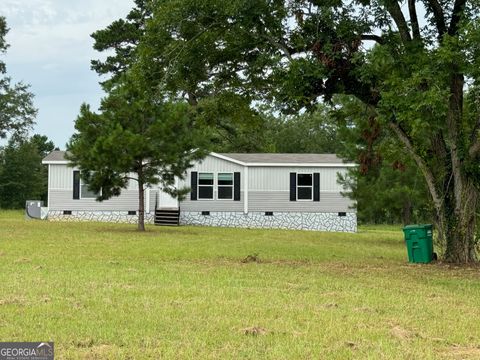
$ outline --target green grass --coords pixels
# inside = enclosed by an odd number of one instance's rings
[[[188,227],[172,228],[149,227],[146,233],[136,233],[134,225],[25,221],[20,212],[2,212],[0,219],[0,341],[55,341],[57,359],[142,359],[146,358],[185,359],[360,359],[447,359],[480,358],[480,277],[478,268],[457,268],[439,264],[411,265],[407,263],[400,227],[367,227],[354,234]],[[256,253],[261,262],[242,263],[243,258]]]

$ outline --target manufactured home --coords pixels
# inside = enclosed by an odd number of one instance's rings
[[[345,175],[353,163],[345,163],[334,154],[283,154],[263,153],[259,154],[211,153],[204,159],[196,163],[186,173],[184,179],[178,179],[176,185],[180,188],[189,187],[190,191],[185,200],[179,201],[162,191],[161,185],[148,187],[145,192],[145,221],[159,225],[198,225],[255,228],[273,228],[355,232],[357,228],[356,212],[353,201],[342,194],[345,190],[337,181],[339,174]],[[96,201],[96,196],[82,180],[78,169],[70,166],[62,151],[53,151],[42,162],[48,166],[48,220],[84,221],[137,222],[138,185],[132,180],[120,196],[101,202]]]

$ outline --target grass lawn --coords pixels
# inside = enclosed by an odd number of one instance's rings
[[[146,233],[136,233],[134,225],[90,223],[52,223],[41,221],[25,221],[21,212],[0,212],[0,341],[55,341],[56,359],[240,359],[480,359],[480,268],[457,268],[444,265],[408,265],[400,227],[367,227],[354,234],[188,227],[170,228],[149,227]],[[256,253],[261,261],[245,263],[241,260]]]

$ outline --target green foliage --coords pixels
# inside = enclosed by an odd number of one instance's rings
[[[109,52],[105,60],[91,60],[92,69],[96,71],[99,75],[109,75],[112,77],[102,84],[107,91],[129,68],[131,64],[135,62],[137,46],[144,32],[145,22],[151,15],[147,5],[148,1],[144,0],[135,0],[135,6],[130,12],[125,19],[120,19],[115,21],[106,28],[95,32],[91,35],[94,40],[94,49],[101,52],[111,50],[115,52]]]
[[[267,122],[269,130],[266,134],[272,152],[285,153],[340,153],[345,145],[338,138],[338,131],[339,127],[334,118],[330,115],[330,107],[322,105],[317,107],[315,111],[294,116],[279,116],[281,117],[270,116]]]
[[[182,36],[195,38],[195,33],[203,25],[195,26],[184,18],[179,24],[180,35],[169,33],[169,29],[159,28],[155,33],[149,32],[149,36],[145,36],[147,24],[154,27],[156,19],[162,18],[162,26],[167,26],[176,19],[164,18],[160,11],[153,20],[150,4],[146,1],[138,0],[126,18],[114,22],[106,28],[95,32],[92,36],[95,40],[94,49],[104,52],[110,51],[105,61],[92,60],[92,68],[101,75],[111,76],[104,84],[104,88],[108,91],[118,83],[122,75],[134,65],[142,74],[146,86],[154,92],[162,93],[173,101],[188,101],[194,108],[191,115],[196,117],[197,124],[205,127],[205,133],[211,133],[210,142],[204,142],[210,150],[221,151],[234,151],[257,152],[263,149],[261,135],[265,128],[261,114],[250,106],[250,98],[229,91],[212,93],[212,86],[208,86],[201,92],[197,92],[194,88],[206,79],[205,68],[196,67],[198,56],[217,58],[216,62],[226,58],[228,52],[230,57],[234,56],[234,49],[218,51],[211,43],[198,46],[192,56],[191,52],[182,60]],[[163,64],[182,61],[174,72],[164,73],[162,69]],[[191,2],[185,11],[195,9],[199,4]],[[225,5],[224,11],[231,12],[229,6]],[[155,62],[150,61],[151,56],[155,56]],[[164,6],[174,5],[164,2]],[[175,16],[182,16],[176,12]]]
[[[187,104],[163,102],[147,93],[140,77],[134,77],[130,73],[123,76],[102,102],[99,114],[92,112],[88,105],[83,104],[75,124],[76,132],[67,145],[68,159],[81,170],[82,177],[89,185],[89,189],[99,194],[97,200],[101,201],[119,195],[128,185],[129,181],[137,181],[139,185],[139,210],[142,216],[144,209],[143,189],[150,185],[161,183],[164,190],[174,196],[181,198],[186,193],[186,189],[174,189],[174,177],[183,178],[187,168],[191,166],[193,161],[203,157],[204,153],[201,149],[205,147],[204,142],[208,140],[196,123]],[[139,216],[139,228],[143,229],[143,217]]]
[[[14,138],[10,139],[7,146],[1,149],[0,154],[0,208],[24,208],[26,200],[42,199],[46,204],[47,198],[48,174],[45,166],[41,164],[42,159],[48,153],[54,149],[54,144],[45,136],[35,135],[29,139],[22,139]]]
[[[6,67],[4,62],[0,60],[0,138],[5,138],[8,134],[17,135],[25,135],[28,130],[33,124],[37,111],[33,105],[33,94],[29,92],[29,86],[22,83],[12,84],[10,77],[6,76]],[[0,55],[4,54],[8,47],[5,38],[8,30],[5,18],[0,15]]]
[[[225,92],[213,97],[208,97],[201,99],[198,104],[191,110],[195,112],[197,120],[209,135],[210,143],[206,145],[209,150],[220,152],[264,152],[268,147],[269,138],[265,137],[265,132],[269,130],[265,119],[266,115],[260,110],[251,109],[249,102],[242,97],[232,93]]]

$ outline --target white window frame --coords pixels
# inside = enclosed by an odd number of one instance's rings
[[[210,201],[215,200],[215,173],[213,172],[198,172],[197,181],[197,199],[200,200],[208,200]],[[201,185],[199,184],[200,180],[200,174],[212,174],[213,178],[213,184],[211,185]],[[212,188],[212,197],[210,198],[201,198],[200,195],[200,187],[209,187],[211,186]]]
[[[79,188],[79,199],[96,199],[97,197],[102,195],[102,190],[99,191],[101,192],[97,195],[93,197],[82,197],[82,187],[85,185],[89,186],[85,183],[84,182],[81,176],[81,171],[80,173],[80,181]]]
[[[229,171],[225,172],[217,172],[216,175],[217,175],[216,180],[216,199],[220,201],[224,201],[224,200],[228,201],[232,201],[234,198],[234,187],[235,183],[234,174],[233,172],[227,172]],[[218,180],[219,182],[219,174],[231,174],[232,176],[232,185],[219,185]],[[232,189],[232,194],[231,198],[219,198],[219,192],[218,188],[220,187],[231,187]]]
[[[296,176],[297,176],[296,181],[296,200],[299,201],[313,201],[314,183],[314,174],[309,172],[303,172],[301,173],[297,173]],[[299,199],[298,196],[298,191],[299,187],[304,188],[311,188],[311,198],[309,199]],[[299,175],[311,175],[312,180],[312,184],[307,186],[308,185],[299,185]]]

